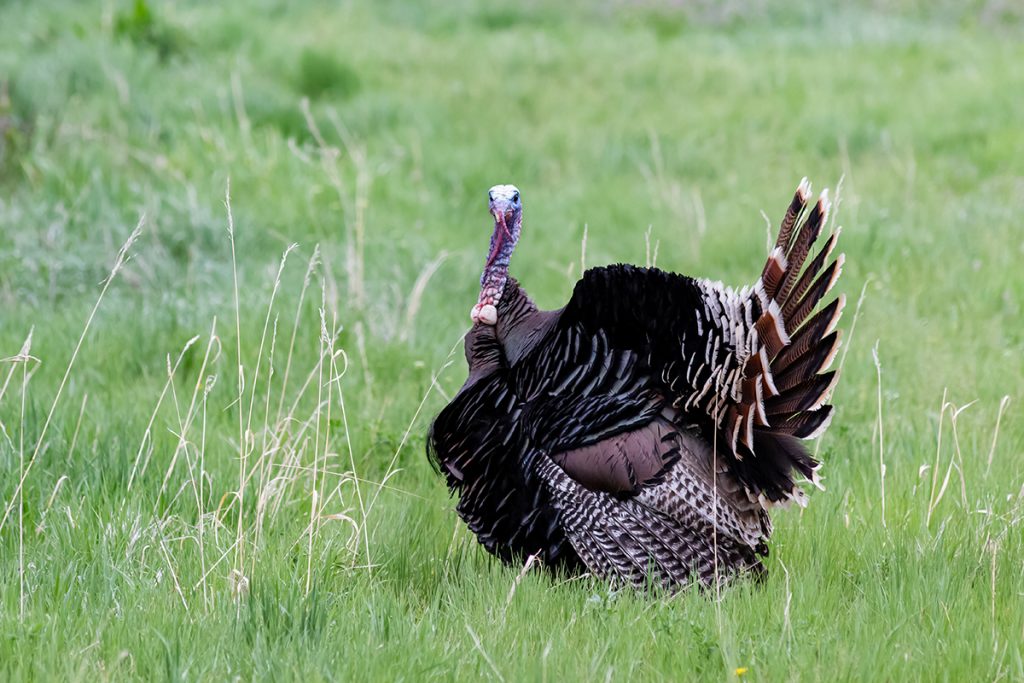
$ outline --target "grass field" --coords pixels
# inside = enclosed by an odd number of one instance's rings
[[[356,3],[0,2],[0,552],[0,679],[7,680],[1024,680],[1024,276],[1024,124],[1024,12],[1011,2],[678,2],[599,0],[593,3],[377,2]],[[838,417],[819,445],[827,491],[813,493],[809,507],[779,513],[764,585],[734,585],[717,598],[695,592],[659,599],[496,565],[475,543],[422,453],[428,422],[466,376],[460,347],[489,237],[485,190],[499,181],[518,184],[526,203],[524,236],[512,269],[541,306],[558,307],[585,264],[632,261],[745,285],[761,271],[768,235],[763,211],[775,223],[803,175],[837,193],[847,262],[841,288],[848,296]]]

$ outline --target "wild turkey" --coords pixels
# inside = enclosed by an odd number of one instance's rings
[[[836,327],[845,299],[841,296],[818,308],[840,274],[844,255],[829,261],[839,233],[831,234],[814,257],[807,260],[828,216],[827,190],[810,208],[807,179],[800,184],[781,224],[778,239],[756,284],[737,291],[716,282],[623,264],[589,269],[578,282],[567,306],[557,311],[539,311],[507,269],[522,226],[522,201],[517,187],[499,184],[488,192],[494,230],[465,348],[470,374],[460,391],[432,422],[427,452],[458,498],[457,511],[487,550],[510,564],[534,555],[550,567],[581,571],[638,587],[659,585],[674,590],[697,579],[705,585],[744,572],[762,574],[771,524],[766,511],[774,505],[807,500],[794,478],[803,477],[818,485],[818,465],[799,441],[822,434],[834,412],[826,401],[838,377],[828,369],[840,343]]]

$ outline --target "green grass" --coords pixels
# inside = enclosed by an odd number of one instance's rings
[[[1024,143],[1024,19],[1015,4],[994,2],[775,2],[421,3],[13,2],[0,10],[0,358],[0,495],[11,514],[0,533],[0,679],[611,680],[1018,680],[1024,678],[1024,393],[1023,181],[1019,153]],[[427,422],[465,377],[458,341],[466,328],[489,233],[484,197],[490,184],[514,181],[524,192],[527,226],[512,269],[542,307],[560,306],[579,274],[584,230],[587,264],[645,260],[648,229],[661,267],[744,285],[764,264],[765,212],[775,221],[802,175],[840,190],[847,352],[834,425],[820,443],[827,486],[807,507],[777,513],[767,582],[665,599],[612,591],[599,583],[525,575],[491,561],[456,519],[452,501],[422,455]],[[144,213],[143,230],[100,305],[44,433],[66,367],[120,246]],[[238,506],[240,452],[251,475]],[[23,464],[37,451],[20,498],[15,493]],[[884,437],[884,512],[880,476],[879,410]],[[229,179],[235,233],[232,248],[225,202]],[[1002,396],[1010,396],[993,451],[994,429]],[[30,362],[15,360],[31,329]],[[295,242],[275,291],[280,255]],[[239,348],[245,384],[238,400]]]

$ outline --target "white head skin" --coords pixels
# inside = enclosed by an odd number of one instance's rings
[[[512,203],[518,200],[514,200],[519,194],[519,190],[516,186],[509,184],[499,184],[490,188],[488,192],[488,198],[491,203],[501,201]]]
[[[519,190],[515,186],[505,184],[493,186],[488,193],[488,208],[494,220],[494,228],[488,258],[481,279],[481,289],[478,302],[471,311],[472,322],[495,326],[497,320],[497,312],[496,305],[503,291],[510,259],[520,234],[522,217],[522,205]]]

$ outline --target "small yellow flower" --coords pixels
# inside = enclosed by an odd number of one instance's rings
[[[749,671],[748,667],[739,667],[735,669],[735,675],[739,677],[743,676],[744,675]]]

